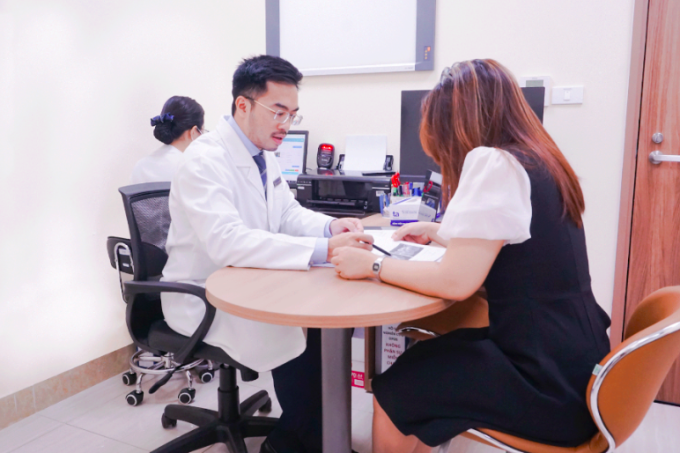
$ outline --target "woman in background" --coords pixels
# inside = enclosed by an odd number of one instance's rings
[[[430,340],[419,342],[405,352],[386,372],[374,378],[373,453],[425,452],[471,428],[488,428],[556,446],[571,447],[586,441],[597,432],[584,398],[593,367],[610,351],[606,330],[610,321],[592,294],[582,217],[584,201],[579,181],[569,163],[533,113],[510,72],[494,60],[474,60],[455,64],[443,72],[440,82],[428,95],[422,107],[421,140],[425,151],[441,166],[446,212],[442,223],[413,223],[395,232],[394,239],[426,244],[432,240],[448,248],[441,262],[412,262],[380,257],[361,249],[337,248],[331,261],[342,278],[357,279],[371,277],[421,293],[453,300],[465,300],[483,285],[489,297],[489,328],[460,329]]]
[[[154,126],[154,137],[165,144],[154,152],[140,160],[133,169],[130,182],[134,184],[152,182],[171,181],[184,150],[188,147],[190,143],[202,134],[204,121],[204,111],[201,105],[189,97],[173,96],[164,105],[161,114],[151,119],[151,126]]]

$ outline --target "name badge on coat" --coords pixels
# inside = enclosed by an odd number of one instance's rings
[[[275,181],[274,179],[273,186],[276,187],[281,184],[282,180],[281,177],[278,177]]]

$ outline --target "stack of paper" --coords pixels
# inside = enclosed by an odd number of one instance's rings
[[[374,244],[392,254],[392,258],[414,261],[439,261],[443,256],[446,249],[442,247],[437,247],[417,244],[409,242],[392,240],[392,235],[395,230],[367,230],[366,233],[374,236]],[[385,256],[374,247],[373,253],[380,256]]]
[[[383,171],[387,150],[387,135],[351,135],[346,137],[345,156],[343,166],[343,170],[352,171]]]
[[[397,229],[391,229],[387,230],[367,230],[364,232],[374,237],[374,244],[390,253],[392,258],[404,260],[417,261],[440,261],[446,250],[444,247],[437,247],[417,244],[409,242],[392,240],[392,235]],[[313,267],[335,267],[329,262],[321,264],[314,264]],[[385,256],[383,253],[374,248],[372,252],[378,256]]]

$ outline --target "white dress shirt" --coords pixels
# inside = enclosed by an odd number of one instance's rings
[[[464,162],[458,187],[446,210],[438,235],[444,239],[459,238],[474,238],[505,241],[505,245],[521,243],[531,238],[530,229],[532,215],[530,179],[526,171],[516,158],[506,151],[487,147],[478,147],[468,153]]]

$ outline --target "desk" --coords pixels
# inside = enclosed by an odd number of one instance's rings
[[[212,274],[206,282],[206,294],[210,303],[218,309],[245,318],[273,324],[293,326],[322,328],[322,393],[323,415],[323,453],[350,453],[351,446],[351,328],[390,324],[419,318],[439,312],[450,306],[453,302],[426,296],[382,283],[374,279],[349,281],[341,279],[332,268],[313,268],[309,271],[270,270],[238,268],[223,268]]]

